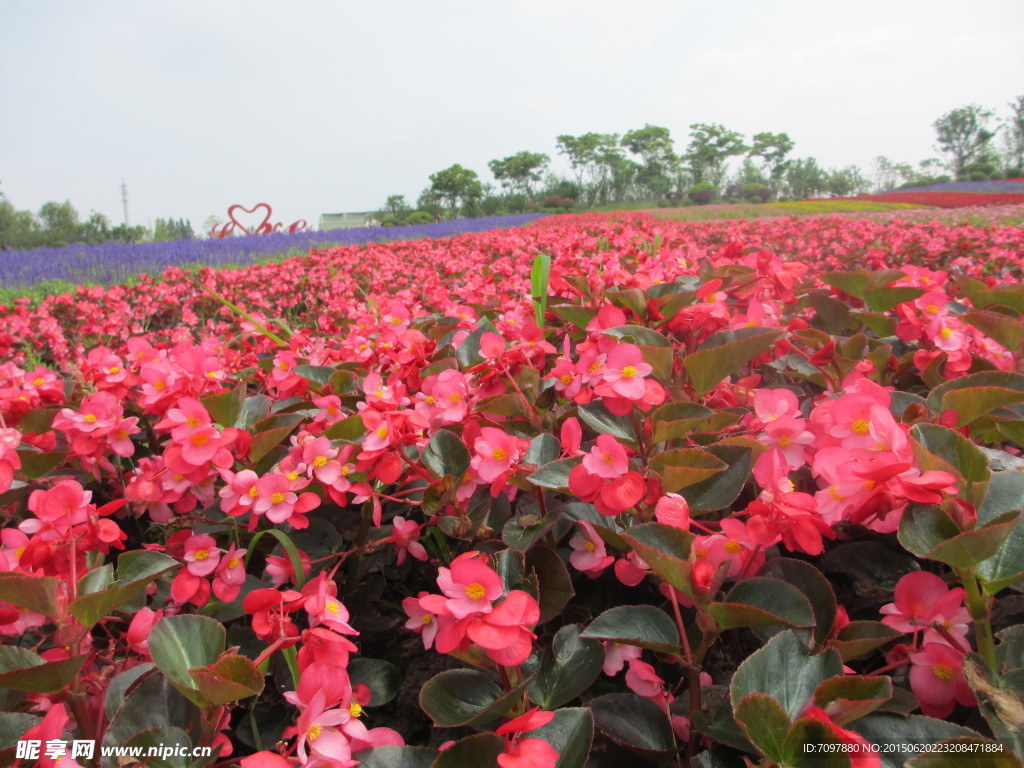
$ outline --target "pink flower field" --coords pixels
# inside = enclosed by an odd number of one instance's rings
[[[646,214],[554,215],[520,228],[425,240],[328,248],[284,262],[235,270],[168,271],[161,277],[0,306],[0,764],[65,768],[120,765],[113,748],[179,747],[164,766],[580,768],[590,766],[1020,767],[1024,751],[1024,321],[1024,229],[854,215],[671,223]]]

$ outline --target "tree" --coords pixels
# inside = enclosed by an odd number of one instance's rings
[[[995,134],[987,128],[987,124],[993,113],[976,105],[968,105],[950,111],[934,122],[938,144],[936,148],[940,153],[949,156],[953,174],[959,174],[963,167],[973,162],[985,160],[988,144]]]
[[[817,163],[816,158],[810,158],[793,160],[786,164],[785,181],[791,197],[798,200],[806,199],[820,194],[827,188],[827,176]]]
[[[827,172],[825,185],[828,192],[833,196],[842,197],[857,195],[869,191],[870,184],[856,164],[842,169],[832,169]]]
[[[785,133],[778,133],[762,132],[754,135],[752,145],[749,152],[749,157],[758,157],[763,160],[770,186],[777,187],[781,181],[785,171],[786,156],[791,152],[795,145],[792,139]]]
[[[1024,95],[1019,95],[1014,101],[1010,102],[1011,114],[1009,118],[1003,120],[1005,135],[1007,167],[1019,170],[1024,167]]]
[[[564,135],[556,137],[560,153],[568,157],[578,183],[588,194],[590,204],[608,201],[610,187],[621,190],[625,179],[630,175],[630,169],[620,147],[618,134],[606,134],[589,133],[576,137]]]
[[[85,243],[102,243],[111,239],[111,225],[109,219],[101,213],[92,211],[89,217],[82,225],[82,236]]]
[[[453,212],[457,212],[462,206],[483,196],[483,187],[475,171],[464,168],[460,164],[456,164],[430,175],[431,185],[428,190],[434,195]]]
[[[696,183],[708,182],[720,188],[724,180],[726,163],[729,157],[744,154],[749,149],[743,142],[743,136],[737,132],[729,130],[719,124],[691,124],[691,140],[683,157],[687,160]]]
[[[679,159],[674,152],[672,139],[668,128],[645,124],[644,128],[629,131],[622,137],[621,144],[633,154],[641,158],[642,164],[636,169],[635,178],[639,187],[654,197],[662,197],[668,193],[672,183],[671,174],[678,165]]]
[[[48,202],[43,204],[38,214],[43,230],[47,233],[46,240],[47,245],[57,246],[76,242],[81,239],[81,227],[78,214],[69,201],[65,199],[64,203]]]
[[[522,151],[500,160],[496,159],[489,162],[488,165],[496,180],[508,191],[532,196],[533,185],[542,179],[544,170],[550,161],[549,155],[541,153],[533,153],[526,151]]]

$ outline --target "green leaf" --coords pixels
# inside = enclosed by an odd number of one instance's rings
[[[529,732],[529,737],[543,739],[559,753],[559,757],[555,764],[555,768],[583,768],[589,755],[594,733],[594,720],[589,708],[580,707],[578,708],[563,708],[555,711],[553,720],[547,724]]]
[[[126,744],[139,733],[155,728],[172,725],[192,733],[198,733],[199,713],[173,686],[170,680],[163,675],[156,674],[143,678],[124,700],[120,701],[103,737],[102,746],[114,747]],[[116,763],[105,763],[105,768],[116,765]]]
[[[730,687],[730,696],[734,709],[742,698],[752,693],[765,693],[774,697],[792,719],[798,716],[820,683],[829,678],[842,674],[842,663],[838,654],[831,650],[815,655],[809,654],[793,630],[787,630],[775,636],[766,644],[747,658],[734,673]]]
[[[541,518],[532,514],[514,516],[507,521],[502,531],[502,539],[506,545],[521,552],[526,552],[545,536],[562,518],[560,513],[556,510],[548,513],[547,517]]]
[[[582,330],[586,329],[590,322],[597,314],[597,310],[587,307],[583,307],[572,305],[559,305],[550,307],[551,311],[571,324]]]
[[[863,296],[866,306],[871,312],[886,313],[902,303],[912,301],[924,295],[926,289],[908,286],[889,286],[887,287],[872,288],[865,291]]]
[[[468,336],[461,343],[456,351],[456,359],[463,368],[467,368],[478,362],[481,358],[479,353],[480,347],[480,340],[483,334],[496,331],[488,320],[485,319],[480,321],[479,326]]]
[[[919,715],[905,717],[886,713],[874,713],[855,722],[849,727],[882,748],[880,755],[884,768],[903,768],[904,764],[920,752],[915,746],[937,743],[946,739],[964,736],[973,737],[980,736],[975,732],[947,721]]]
[[[560,615],[574,594],[571,578],[564,563],[557,553],[545,546],[538,546],[530,549],[525,555],[525,567],[527,575],[532,572],[536,578],[539,590],[538,601],[541,614],[540,623],[545,623]]]
[[[16,451],[21,463],[20,473],[29,480],[34,480],[41,477],[62,464],[67,456],[65,452],[47,452],[25,449],[21,449]]]
[[[295,575],[295,587],[300,590],[305,584],[305,572],[299,552],[293,541],[285,532],[275,528],[270,528],[256,534],[249,542],[248,549],[245,559],[246,567],[256,550],[256,545],[264,535],[268,535],[278,540],[289,560],[292,570]]]
[[[807,301],[815,311],[826,329],[830,334],[837,335],[843,334],[849,326],[850,320],[850,309],[845,303],[822,293],[812,293],[807,295]]]
[[[552,710],[572,700],[588,689],[601,673],[605,656],[602,644],[596,640],[581,638],[581,625],[572,624],[561,627],[553,638],[551,647],[545,650],[539,669],[527,689],[531,701],[546,710]]]
[[[771,349],[777,339],[782,335],[782,331],[762,328],[745,328],[729,331],[722,331],[712,334],[700,345],[699,349],[683,358],[683,364],[697,393],[702,396],[727,377],[759,355]]]
[[[695,403],[670,402],[657,408],[650,417],[653,431],[653,441],[657,443],[685,437],[716,416],[718,412]]]
[[[856,298],[862,298],[870,283],[867,273],[861,271],[856,272],[830,272],[820,275],[819,279],[826,284],[835,288]]]
[[[0,575],[0,600],[4,601],[40,614],[47,617],[54,617],[57,611],[56,600],[57,579],[53,577],[32,575],[11,571],[2,571]]]
[[[469,468],[471,459],[469,451],[461,439],[453,433],[447,430],[441,429],[434,434],[427,446],[423,449],[421,457],[424,465],[440,478],[448,475],[460,481]]]
[[[995,555],[1018,521],[1020,511],[1007,512],[979,528],[961,532],[951,518],[940,508],[932,506],[912,506],[905,511],[899,525],[898,538],[904,547],[916,555],[943,562],[958,568],[969,568]]]
[[[967,438],[955,431],[941,426],[929,424],[917,424],[911,428],[910,433],[914,455],[922,472],[930,470],[951,471],[961,476],[966,486],[959,489],[964,498],[977,507],[982,504],[991,473],[988,467],[988,461],[983,452]]]
[[[618,440],[628,443],[632,447],[637,446],[637,438],[632,421],[628,416],[620,416],[612,414],[603,403],[598,400],[580,406],[578,410],[581,420],[598,434],[608,433]]]
[[[672,586],[693,599],[689,557],[691,546],[694,536],[690,532],[671,526],[655,523],[649,523],[633,527],[618,535],[649,565],[654,572]]]
[[[728,508],[740,495],[750,475],[754,459],[752,449],[746,446],[713,444],[702,449],[728,464],[727,468],[704,480],[684,488],[681,494],[687,501],[692,513],[712,511]]]
[[[266,418],[256,423],[250,430],[253,434],[250,444],[250,461],[254,464],[258,462],[284,441],[288,436],[304,418],[301,414],[281,414]]]
[[[335,368],[326,366],[306,365],[299,365],[294,368],[294,373],[305,379],[311,384],[315,390],[322,390],[328,386],[331,379],[335,372]]]
[[[423,685],[419,697],[420,706],[438,727],[454,727],[489,722],[499,718],[512,708],[530,682],[529,678],[511,689],[503,692],[501,686],[491,677],[480,671],[472,669],[455,669],[440,673]]]
[[[224,427],[231,428],[237,427],[245,403],[247,386],[244,381],[238,383],[233,390],[205,396],[199,399],[214,422]]]
[[[222,706],[241,699],[257,695],[262,691],[264,684],[263,674],[249,658],[237,654],[229,653],[223,655],[211,665],[191,668],[189,672],[205,702],[215,706]]]
[[[836,639],[829,644],[839,652],[844,662],[870,652],[902,636],[898,630],[876,621],[852,621],[840,629]]]
[[[580,634],[581,638],[606,641],[641,647],[664,653],[678,653],[681,641],[678,630],[673,620],[663,611],[653,606],[645,605],[636,606],[618,606],[607,610],[601,614]]]
[[[1021,768],[1022,764],[1021,759],[1010,751],[1002,744],[988,739],[969,737],[960,737],[942,742],[945,746],[941,752],[937,751],[920,755],[906,763],[906,768],[965,768],[965,766],[976,766],[980,768]]]
[[[551,263],[551,254],[542,253],[535,256],[531,272],[531,289],[535,312],[535,322],[538,327],[544,328],[549,278]]]
[[[366,429],[360,414],[354,414],[338,421],[333,424],[325,430],[324,435],[332,440],[339,440],[351,442],[357,440],[366,433]]]
[[[787,756],[784,764],[793,768],[851,768],[851,757],[843,751],[844,744],[836,733],[825,723],[820,720],[808,717],[804,717],[797,720],[790,729],[785,741],[784,750]]]
[[[87,574],[80,584],[79,593],[80,597],[70,603],[69,610],[85,627],[90,627],[136,597],[145,592],[149,584],[161,575],[180,566],[180,562],[169,556],[155,551],[137,550],[123,553],[118,559],[117,580],[106,584],[96,590],[89,589],[88,578],[91,574]]]
[[[353,759],[358,761],[360,768],[430,768],[440,754],[436,749],[419,746],[408,746],[385,745],[356,751],[353,755]]]
[[[1001,641],[996,647],[997,658],[1000,665],[1005,665],[1008,670],[1024,668],[1024,624],[1018,624],[1007,628],[997,633],[995,637]]]
[[[560,489],[568,489],[569,476],[572,468],[583,461],[579,456],[553,461],[540,467],[525,478],[532,484],[543,488]]]
[[[26,732],[37,725],[42,721],[41,717],[27,713],[11,712],[0,712],[0,751],[15,749],[19,740],[23,739]]]
[[[815,689],[815,704],[825,710],[837,725],[843,726],[875,710],[891,698],[893,689],[891,678],[883,676],[841,675],[824,681]]]
[[[104,713],[107,719],[111,720],[119,707],[127,696],[129,688],[138,681],[146,674],[156,670],[156,666],[151,663],[143,663],[118,674],[111,678],[104,696]]]
[[[398,693],[402,680],[401,672],[395,665],[387,661],[360,657],[351,659],[347,667],[352,685],[363,682],[370,688],[371,698],[367,706],[381,706],[392,700]]]
[[[438,754],[431,768],[467,768],[479,766],[481,768],[497,766],[497,757],[504,753],[505,740],[493,733],[480,733],[471,736],[465,737]],[[396,764],[394,768],[405,768],[404,764]]]
[[[728,465],[713,454],[694,448],[681,448],[659,453],[649,460],[649,468],[662,477],[662,488],[666,493],[676,492],[700,482],[705,481],[714,475],[727,469]]]
[[[359,380],[354,371],[343,368],[339,368],[333,372],[327,383],[330,391],[338,395],[342,395],[356,392]]]
[[[751,693],[740,700],[734,712],[735,719],[739,723],[750,740],[763,754],[776,763],[784,763],[787,753],[785,747],[786,736],[793,722],[777,700],[766,693]]]
[[[831,635],[837,615],[837,603],[831,584],[817,568],[809,563],[791,558],[778,557],[770,559],[759,573],[763,576],[781,579],[801,591],[809,602],[814,616],[814,627],[813,636],[816,644],[819,648],[824,645]]]
[[[0,688],[33,693],[59,693],[64,690],[81,668],[89,656],[83,655],[50,662],[27,650],[11,646],[0,646]]]
[[[927,398],[928,407],[937,414],[950,409],[955,410],[957,414],[957,428],[962,427],[991,412],[1008,405],[1024,402],[1024,374],[999,371],[985,371],[946,381],[934,388]]]
[[[732,628],[782,624],[797,627],[808,627],[814,625],[814,616],[809,601],[800,590],[784,581],[770,578],[754,577],[738,582],[721,602],[712,602],[707,610],[720,626],[726,629]]]
[[[961,319],[979,330],[985,335],[1005,347],[1012,353],[1018,352],[1024,337],[1024,326],[1020,321],[996,312],[976,311],[962,315]]]
[[[162,617],[154,626],[150,634],[149,645],[152,660],[182,693],[196,704],[203,704],[203,699],[197,689],[197,683],[190,672],[193,668],[206,667],[215,663],[224,650],[226,635],[222,624],[207,617],[192,615]]]
[[[632,693],[612,693],[596,697],[589,702],[596,726],[612,741],[646,755],[662,755],[671,753],[675,747],[671,726],[665,711],[649,700]]]
[[[129,747],[136,747],[143,750],[142,754],[146,754],[150,748],[162,749],[164,747],[180,747],[186,750],[185,755],[189,754],[193,745],[192,740],[186,732],[174,725],[162,725],[137,733],[124,744]],[[175,756],[159,757],[163,753],[159,751],[145,761],[147,768],[188,768],[193,765],[191,758],[183,755]]]
[[[561,444],[558,438],[546,432],[538,435],[531,439],[529,447],[524,458],[524,462],[539,467],[557,459],[561,452]]]

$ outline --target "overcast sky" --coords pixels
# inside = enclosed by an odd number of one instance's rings
[[[1024,2],[940,0],[779,1],[597,0],[294,2],[182,0],[151,2],[7,0],[0,7],[0,189],[16,207],[37,210],[44,201],[69,199],[84,217],[94,209],[121,223],[121,179],[127,182],[131,224],[151,224],[156,217],[190,218],[196,227],[212,213],[223,217],[229,204],[271,203],[275,221],[317,220],[319,213],[378,209],[390,193],[414,200],[435,171],[459,162],[493,182],[486,162],[524,150],[549,153],[560,170],[555,141],[558,134],[623,133],[648,123],[668,127],[682,152],[692,123],[717,122],[742,133],[787,132],[796,143],[794,156],[813,156],[825,167],[859,164],[867,174],[876,155],[914,163],[934,154],[933,120],[953,108],[973,102],[1007,115],[1007,102],[1024,92]]]

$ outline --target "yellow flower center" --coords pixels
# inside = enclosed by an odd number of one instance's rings
[[[42,378],[37,378],[33,381],[34,386],[38,387],[42,386],[45,382],[46,381]]]
[[[118,374],[121,370],[119,366],[115,366],[108,369],[108,373],[112,375],[114,375]]]
[[[240,562],[237,557],[233,557],[228,561],[227,568],[229,570],[237,568]]]
[[[949,327],[945,327],[939,333],[940,337],[944,339],[948,339],[952,335],[952,331]]]
[[[828,489],[829,495],[835,500],[840,500],[845,497],[838,493],[835,485],[831,485]]]
[[[465,591],[465,596],[471,600],[478,600],[483,598],[486,593],[485,587],[481,584],[477,582],[473,582],[466,586]]]
[[[350,472],[351,471],[348,465],[343,465],[341,469],[341,473],[343,476],[347,476]]]
[[[631,365],[627,365],[621,369],[621,374],[623,378],[631,379],[637,375],[637,368]]]
[[[587,372],[591,374],[597,372],[602,367],[600,363],[594,361],[589,367]]]
[[[94,423],[98,420],[95,414],[88,413],[84,415],[83,420],[87,423]]]
[[[381,425],[377,430],[377,434],[379,438],[384,438],[387,436],[388,432],[387,426]]]
[[[286,371],[290,368],[286,362],[281,362],[278,366],[279,370]]]
[[[436,401],[434,397],[432,395],[428,395],[427,397],[426,395],[425,402],[429,405],[435,405]]]
[[[934,304],[930,304],[925,307],[925,311],[931,314],[936,314],[939,312],[939,308]]]
[[[204,434],[197,434],[191,439],[191,443],[196,446],[203,446],[208,442],[209,438]]]
[[[199,423],[197,418],[191,416],[186,419],[186,423],[188,427],[193,428],[197,427]]]
[[[784,435],[779,438],[779,445],[782,447],[788,447],[792,442],[790,436]]]
[[[285,499],[285,494],[278,492],[271,494],[270,500],[274,505],[282,503]]]
[[[457,403],[461,401],[463,397],[462,393],[455,392],[448,397],[449,401],[453,403]]]
[[[308,740],[312,741],[318,738],[321,734],[321,726],[318,724],[313,724],[307,731],[307,736]]]
[[[858,419],[852,422],[851,428],[854,433],[859,434],[866,434],[869,430],[870,425],[868,420],[864,419]]]
[[[299,476],[298,472],[293,470],[293,471],[289,473],[286,477],[290,482],[294,482],[298,477]]]
[[[585,547],[586,551],[591,552],[595,551],[596,547],[594,543],[590,541],[586,541],[585,543]]]
[[[560,382],[564,385],[568,385],[572,383],[572,376],[568,374],[564,374],[560,379]]]
[[[249,497],[255,499],[258,495],[258,491],[255,485],[249,489],[248,494]]]
[[[743,546],[734,541],[728,541],[724,546],[726,551],[732,554],[736,554],[743,550]]]
[[[318,468],[325,466],[328,461],[327,457],[322,455],[316,457],[313,462],[313,465]]]
[[[428,625],[432,623],[432,619],[433,617],[429,614],[424,614],[422,617],[422,622],[424,625]]]
[[[614,464],[614,458],[611,453],[605,453],[602,458],[606,464]]]
[[[951,680],[954,676],[954,671],[950,666],[943,664],[934,664],[932,668],[933,675],[939,679],[944,680]]]
[[[696,558],[705,558],[708,554],[708,550],[698,548],[694,550],[694,554]]]
[[[497,461],[504,461],[507,457],[506,451],[500,448],[496,448],[492,453],[492,458]]]
[[[194,552],[194,559],[201,561],[206,559],[210,556],[208,550],[204,549],[199,549]]]
[[[338,614],[340,610],[339,604],[335,601],[328,601],[326,607],[329,612],[333,614]]]
[[[161,380],[157,380],[153,385],[154,389],[158,391],[163,391],[166,387],[166,383]]]
[[[354,701],[351,701],[349,707],[349,711],[352,716],[357,718],[360,717],[363,712],[363,709],[361,705]]]

